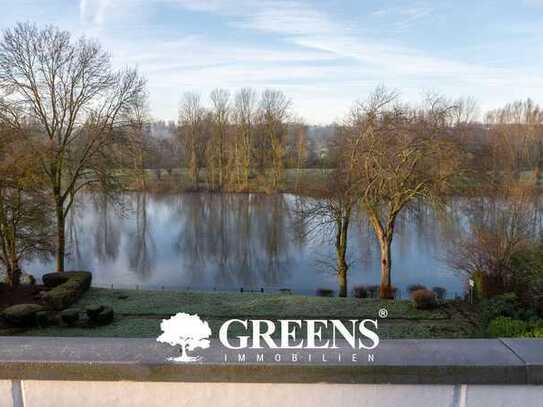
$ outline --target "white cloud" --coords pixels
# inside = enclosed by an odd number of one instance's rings
[[[480,64],[437,55],[407,46],[398,38],[395,43],[372,37],[348,19],[338,19],[309,3],[297,0],[80,0],[80,20],[91,27],[85,30],[99,37],[111,51],[118,64],[136,64],[148,78],[152,108],[159,118],[175,118],[178,98],[185,89],[199,90],[204,96],[217,85],[231,89],[242,86],[282,88],[292,96],[296,110],[310,120],[320,122],[337,118],[339,111],[380,83],[399,88],[410,98],[418,97],[421,89],[433,89],[449,93],[453,96],[468,95],[478,92],[486,102],[502,103],[510,95],[519,96],[534,88],[543,89],[543,79],[535,73],[520,69],[502,67],[497,63]],[[154,28],[145,25],[147,17],[163,5],[199,13],[220,16],[224,24],[251,37],[256,32],[271,36],[275,41],[264,42],[258,47],[242,40],[214,39],[207,35],[205,27],[197,34],[178,38],[179,32],[166,33],[163,41],[155,38],[120,39],[116,33],[130,23],[136,33],[150,33]],[[419,2],[406,7],[389,7],[377,10],[370,17],[373,22],[401,32],[434,13],[431,3]],[[109,25],[117,32],[105,32]],[[525,0],[534,4],[539,0]]]
[[[82,22],[100,26],[104,23],[106,15],[111,4],[113,0],[80,0],[80,18]]]

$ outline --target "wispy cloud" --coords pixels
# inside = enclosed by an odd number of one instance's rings
[[[104,24],[105,18],[107,12],[109,7],[114,0],[80,0],[80,18],[82,22],[100,26],[100,25]]]
[[[308,120],[319,121],[333,119],[354,100],[380,82],[400,89],[410,97],[416,97],[422,88],[449,92],[453,96],[478,92],[487,100],[504,100],[526,94],[531,88],[543,89],[543,80],[532,67],[505,66],[499,59],[463,58],[456,53],[444,53],[432,47],[420,47],[417,41],[406,41],[404,37],[439,17],[438,4],[425,0],[420,0],[408,3],[395,1],[373,10],[369,5],[359,14],[338,13],[324,4],[307,0],[79,0],[80,19],[86,32],[99,37],[111,51],[119,64],[137,64],[148,78],[152,106],[159,116],[174,118],[178,98],[184,89],[200,90],[203,95],[216,86],[231,88],[242,86],[282,88],[291,94],[298,112],[307,115]],[[181,19],[177,26],[162,27],[159,19],[148,25],[152,16],[164,11]],[[193,18],[211,24],[184,30],[184,22]],[[541,4],[541,0],[524,0],[524,6],[534,7]],[[154,29],[162,32],[154,36]]]

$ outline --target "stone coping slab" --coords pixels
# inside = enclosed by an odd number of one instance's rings
[[[202,359],[192,363],[171,362],[168,358],[179,356],[179,350],[152,338],[65,338],[43,337],[0,337],[0,379],[29,380],[67,380],[217,382],[275,383],[353,383],[430,384],[543,384],[543,340],[535,339],[510,340],[490,339],[415,340],[384,340],[374,351],[354,350],[344,341],[337,341],[338,348],[325,350],[227,349],[214,339],[208,349],[191,351]]]
[[[507,346],[526,364],[527,368],[528,382],[534,384],[543,385],[543,349],[541,344],[541,340],[537,340],[526,338],[510,338],[506,339],[503,339],[503,343]]]

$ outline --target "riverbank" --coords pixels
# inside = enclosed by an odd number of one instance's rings
[[[15,334],[22,335],[43,336],[124,337],[157,337],[160,333],[160,321],[179,312],[197,314],[208,322],[215,338],[221,323],[232,318],[255,319],[339,319],[343,320],[371,318],[379,320],[379,334],[382,339],[415,338],[467,338],[479,336],[478,315],[475,309],[467,304],[457,301],[447,301],[437,309],[429,311],[415,309],[409,300],[389,301],[368,299],[312,297],[284,294],[233,293],[217,293],[127,290],[92,288],[72,307],[85,308],[92,305],[110,305],[115,311],[115,319],[111,325],[93,328],[62,327],[56,326],[40,329],[36,328]],[[386,318],[378,318],[379,311],[385,309],[388,314]]]
[[[199,176],[199,184],[195,187],[190,178],[189,171],[185,168],[176,168],[174,169],[149,169],[145,170],[145,188],[142,188],[141,181],[137,179],[135,174],[128,170],[123,170],[118,176],[124,189],[135,191],[141,191],[143,189],[149,192],[182,192],[205,191],[213,191],[213,187],[206,183],[206,169],[201,169]],[[327,174],[331,171],[330,169],[310,168],[303,169],[285,169],[283,179],[278,191],[272,191],[267,182],[257,175],[253,176],[249,179],[249,184],[246,189],[241,191],[236,189],[232,190],[227,188],[222,192],[240,192],[263,193],[279,192],[286,193],[297,193],[309,186],[313,189],[319,189],[326,185]]]

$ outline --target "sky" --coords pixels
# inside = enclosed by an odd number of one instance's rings
[[[211,90],[220,86],[233,92],[242,87],[282,89],[292,101],[293,113],[310,124],[326,124],[343,118],[356,100],[363,100],[376,87],[380,85],[397,90],[404,101],[417,102],[428,92],[437,92],[452,98],[470,96],[477,100],[482,111],[528,97],[543,105],[543,0],[458,0],[454,1],[300,0],[0,0],[0,29],[6,29],[17,22],[32,21],[41,25],[52,24],[70,32],[99,40],[110,53],[116,66],[136,66],[147,80],[150,112],[155,120],[176,120],[179,103],[184,92],[198,92],[205,103]]]

